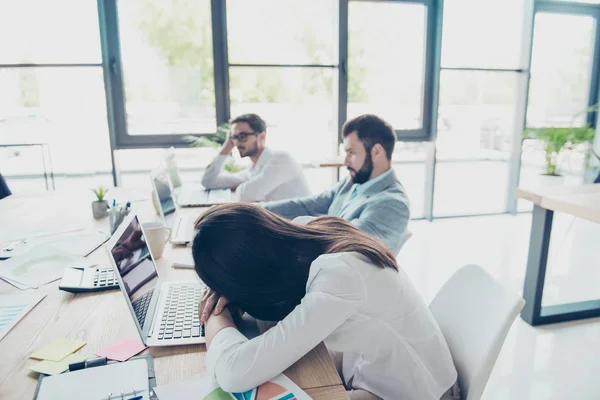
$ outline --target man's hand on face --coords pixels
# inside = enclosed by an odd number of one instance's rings
[[[220,154],[223,155],[227,155],[231,154],[232,151],[234,147],[235,147],[233,142],[231,139],[231,132],[230,132],[227,137],[227,138],[222,147],[221,150]]]

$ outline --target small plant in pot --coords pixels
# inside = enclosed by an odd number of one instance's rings
[[[522,134],[523,141],[528,140],[537,140],[541,142],[545,157],[545,171],[543,175],[554,177],[561,176],[558,171],[558,166],[561,154],[565,151],[572,150],[581,145],[591,145],[596,131],[587,124],[579,127],[556,127],[532,128],[525,130]],[[586,159],[590,156],[588,154]]]
[[[108,216],[108,207],[109,209],[108,203],[105,199],[106,194],[108,191],[108,189],[101,185],[94,189],[91,189],[93,193],[94,193],[96,197],[96,201],[92,202],[92,206],[93,216],[95,219],[99,219]]]
[[[183,137],[182,140],[186,142],[191,147],[207,147],[218,148],[224,144],[227,139],[231,127],[229,123],[225,123],[217,128],[217,132],[213,135],[207,135],[199,137],[188,135]],[[225,169],[227,172],[234,173],[242,170],[244,167],[237,164],[235,158],[231,157],[225,165]]]

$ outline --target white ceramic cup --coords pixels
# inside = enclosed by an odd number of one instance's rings
[[[164,248],[171,236],[172,229],[165,226],[164,222],[160,221],[155,221],[151,222],[147,222],[142,224],[143,229],[147,243],[154,259],[160,259],[163,254]]]

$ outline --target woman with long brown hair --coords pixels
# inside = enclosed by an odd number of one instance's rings
[[[335,353],[340,373],[352,399],[440,399],[455,382],[457,377],[450,353],[443,336],[428,309],[391,253],[382,243],[362,232],[346,221],[335,217],[320,217],[303,226],[284,219],[255,205],[237,203],[213,207],[200,217],[196,223],[197,233],[192,248],[196,273],[210,289],[200,303],[201,320],[205,323],[208,350],[207,365],[225,391],[240,392],[258,386],[282,372],[322,341]],[[258,337],[249,340],[237,330],[231,312],[234,306],[261,320],[278,321],[277,325]]]

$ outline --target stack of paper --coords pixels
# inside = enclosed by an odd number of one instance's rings
[[[79,341],[62,338],[57,338],[51,343],[38,350],[29,356],[31,358],[38,359],[42,361],[30,367],[30,370],[49,375],[56,375],[66,371],[71,363],[83,361],[86,358],[77,354],[72,354],[86,344],[86,342]]]
[[[8,295],[0,296],[0,341],[8,332],[9,330],[17,324],[19,320],[23,318],[37,303],[45,297],[45,294],[35,293],[30,294]]]
[[[30,288],[36,288],[53,281],[61,278],[66,267],[87,267],[95,264],[83,257],[67,253],[50,246],[42,246],[33,250],[0,263],[0,278],[14,286],[22,290]]]

